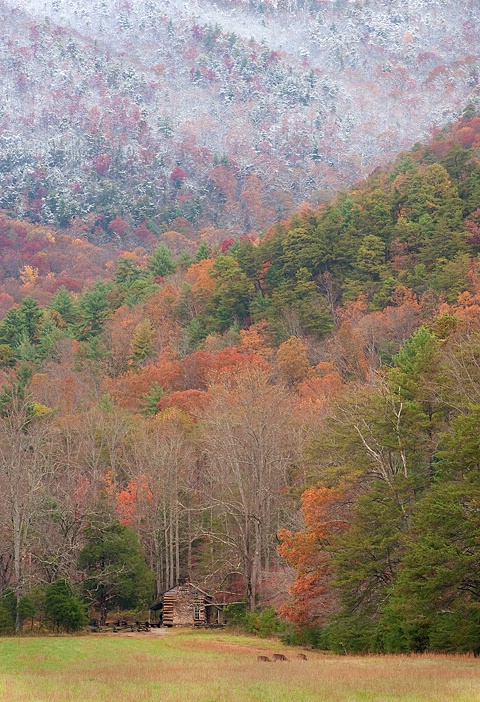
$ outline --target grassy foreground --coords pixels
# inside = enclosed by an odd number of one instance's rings
[[[244,702],[473,702],[480,701],[480,660],[462,656],[428,656],[338,657],[307,651],[308,661],[294,659],[299,650],[284,647],[274,642],[216,632],[168,632],[165,636],[133,635],[0,639],[0,701],[5,702]],[[276,652],[286,654],[288,662],[265,663],[256,661],[258,655],[270,655]]]

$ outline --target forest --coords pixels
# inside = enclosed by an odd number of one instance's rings
[[[459,117],[467,103],[480,104],[478,88],[480,25],[477,0],[299,1],[186,0],[182,2],[130,0],[44,0],[0,0],[2,94],[0,98],[0,207],[12,217],[66,229],[73,219],[95,245],[110,242],[120,249],[144,245],[151,231],[156,236],[176,229],[175,220],[182,218],[197,231],[213,228],[238,236],[267,228],[273,221],[289,217],[303,201],[320,205],[417,141],[427,139],[433,129]]]
[[[149,246],[97,246],[75,221],[67,230],[1,215],[0,358],[0,632],[19,631],[35,617],[72,631],[84,622],[83,602],[96,609],[102,620],[117,610],[142,611],[161,592],[186,576],[226,601],[243,599],[250,617],[273,612],[285,638],[340,652],[478,651],[480,628],[479,530],[480,308],[480,117],[471,104],[458,120],[329,201],[318,206],[303,205],[294,214],[261,232],[220,238],[220,230],[195,234],[186,219],[177,218],[178,229],[157,234],[144,227]]]

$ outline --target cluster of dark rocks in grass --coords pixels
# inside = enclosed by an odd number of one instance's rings
[[[104,632],[108,632],[113,633],[129,631],[130,632],[147,632],[154,628],[159,628],[160,624],[153,623],[153,624],[147,621],[142,622],[140,621],[130,622],[126,620],[117,620],[114,622],[107,622],[103,625],[100,624],[99,620],[95,619],[91,619],[89,624],[91,632],[95,633]]]

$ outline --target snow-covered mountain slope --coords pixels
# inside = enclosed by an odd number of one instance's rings
[[[302,199],[318,200],[361,177],[402,148],[411,146],[431,129],[460,114],[468,102],[479,103],[478,81],[480,33],[480,7],[476,0],[402,0],[359,2],[260,2],[189,0],[127,1],[3,0],[0,4],[3,31],[0,58],[3,79],[0,112],[0,205],[18,215],[65,224],[73,217],[102,213],[109,222],[117,214],[136,221],[169,222],[182,215],[198,226],[215,225],[241,231],[262,227],[275,218],[287,215]]]

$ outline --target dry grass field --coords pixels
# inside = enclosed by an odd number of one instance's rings
[[[300,650],[285,647],[271,640],[262,640],[215,631],[169,631],[166,635],[146,634],[0,639],[0,702],[311,702],[480,702],[480,659],[458,656],[400,656],[342,657],[307,651],[307,661],[294,658]],[[259,662],[256,656],[265,655],[271,658],[274,653],[284,653],[288,662]]]

